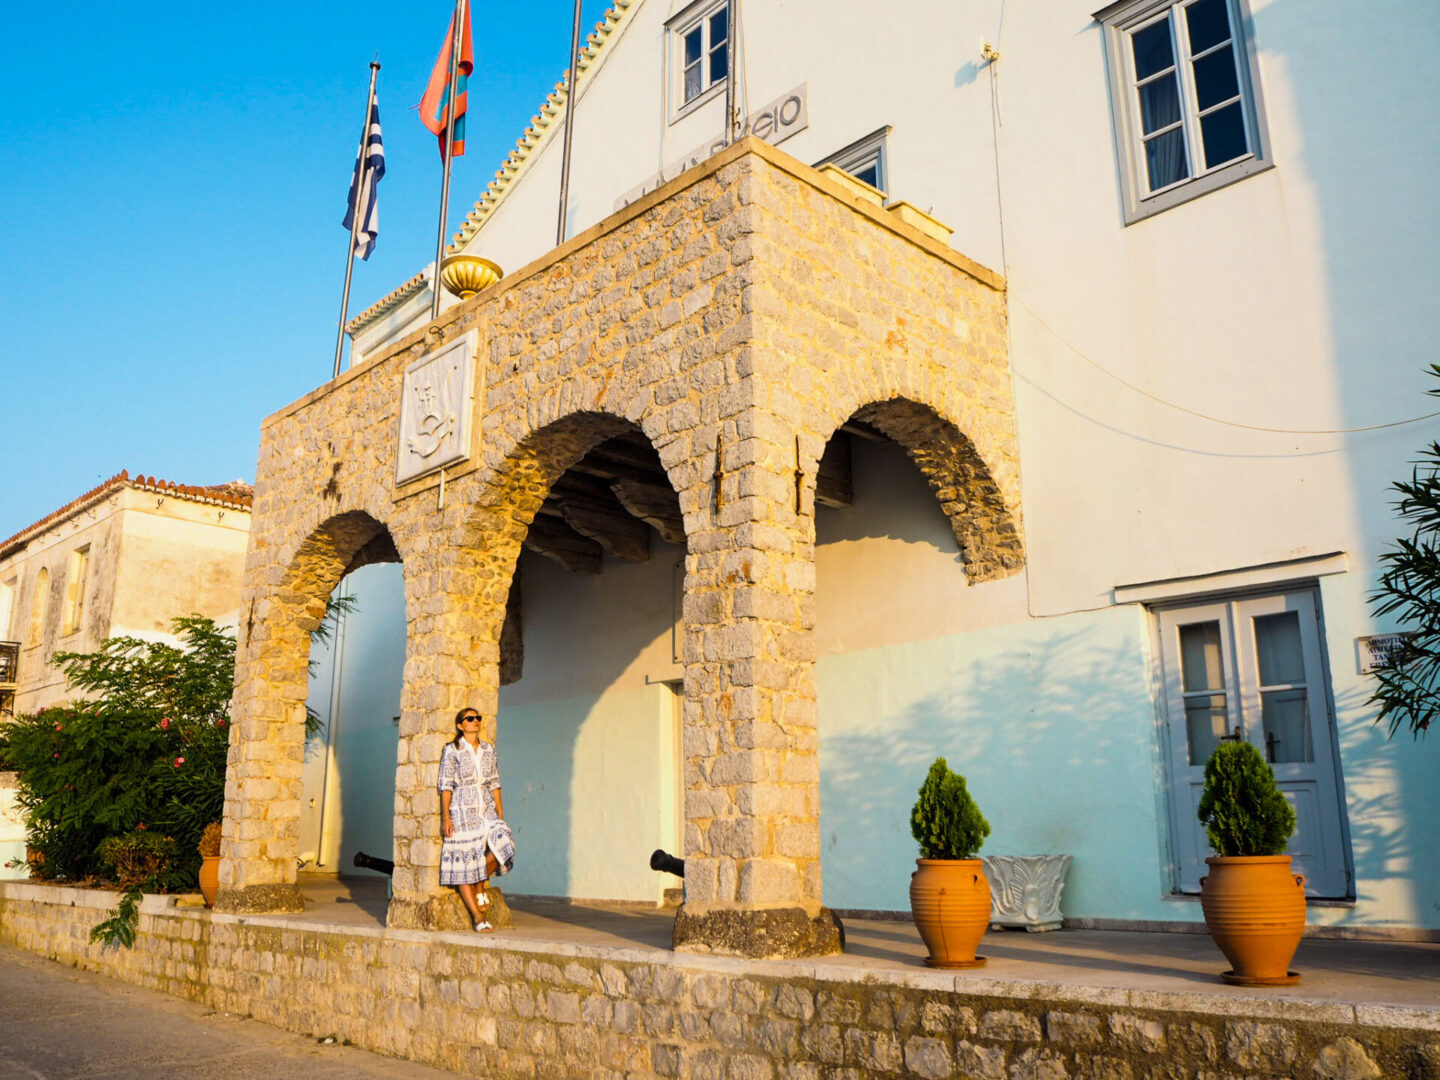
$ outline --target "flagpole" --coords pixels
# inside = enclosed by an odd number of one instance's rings
[[[736,72],[738,60],[736,45],[735,10],[737,0],[726,0],[727,64],[727,72],[725,92],[725,124],[724,145],[728,146],[732,143],[736,126],[734,112],[735,98]]]
[[[451,54],[447,86],[447,118],[442,189],[436,255],[433,270],[432,289],[433,293],[430,318],[433,322],[439,316],[441,299],[440,267],[443,260],[447,227],[448,203],[453,153],[453,139],[457,108],[455,85],[463,33],[465,7],[468,0],[457,0],[454,16],[454,32],[451,43]]]
[[[361,201],[367,144],[370,127],[372,106],[380,63],[376,60],[370,63],[371,73],[365,109],[365,119],[357,154],[356,189],[354,193],[355,204],[351,212],[352,219],[349,240],[348,253],[332,378],[338,377],[340,373],[348,305],[352,279],[356,240],[360,226],[362,211]]]
[[[570,59],[565,110],[561,181],[557,230],[557,247],[565,242],[565,237],[573,126],[572,118],[578,99],[576,84],[578,76],[578,53],[582,16],[582,0],[575,0]]]

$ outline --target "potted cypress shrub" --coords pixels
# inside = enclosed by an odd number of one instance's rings
[[[977,947],[989,923],[992,905],[990,887],[977,853],[991,828],[969,793],[964,777],[950,770],[945,759],[937,757],[920,789],[911,816],[911,830],[921,852],[910,886],[912,916],[929,953],[926,965],[942,968],[965,968],[982,966],[987,958],[975,956]]]
[[[1233,968],[1220,976],[1227,983],[1246,986],[1277,986],[1297,983],[1300,976],[1288,969],[1306,925],[1305,877],[1291,872],[1291,857],[1284,853],[1296,824],[1296,812],[1277,787],[1273,770],[1251,742],[1222,742],[1206,764],[1198,816],[1217,855],[1205,859],[1211,871],[1201,879],[1201,901],[1208,931]]]

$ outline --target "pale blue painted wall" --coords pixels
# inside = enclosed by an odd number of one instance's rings
[[[501,884],[513,893],[654,902],[671,880],[648,869],[648,858],[655,848],[676,849],[673,741],[665,735],[677,718],[672,689],[655,684],[586,698],[513,707],[503,711],[499,745],[506,816],[515,832],[518,866]]]
[[[1143,624],[1133,609],[1118,609],[825,657],[818,664],[822,855],[826,904],[841,908],[908,910],[908,885],[917,851],[909,829],[909,811],[930,763],[939,755],[963,775],[993,830],[982,854],[1074,854],[1063,905],[1066,916],[1165,919],[1189,917],[1162,902],[1161,834],[1154,801],[1157,781],[1156,722],[1150,699]]]

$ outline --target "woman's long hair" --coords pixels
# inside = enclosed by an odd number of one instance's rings
[[[473,707],[466,706],[460,709],[457,713],[455,719],[456,734],[451,744],[457,749],[464,738],[464,732],[462,726],[462,719],[466,713],[473,712],[483,721],[483,714]]]

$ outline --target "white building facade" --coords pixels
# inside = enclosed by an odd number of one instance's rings
[[[860,428],[850,437],[852,500],[817,510],[814,605],[824,903],[840,911],[904,909],[912,854],[908,809],[934,756],[962,772],[994,828],[987,854],[1074,854],[1064,914],[1103,927],[1195,922],[1206,840],[1193,815],[1202,764],[1220,738],[1249,738],[1266,753],[1300,817],[1291,852],[1308,879],[1313,927],[1381,934],[1440,932],[1440,871],[1423,828],[1440,807],[1431,779],[1435,747],[1387,737],[1373,722],[1365,638],[1395,629],[1368,614],[1379,555],[1398,533],[1387,487],[1435,430],[1423,373],[1440,317],[1434,296],[1440,236],[1425,184],[1440,158],[1428,71],[1440,34],[1440,13],[1414,4],[1387,22],[1383,62],[1365,62],[1364,34],[1337,4],[1268,0],[1127,0],[1096,12],[1078,4],[781,2],[632,0],[613,9],[587,49],[575,110],[567,236],[593,225],[724,142],[727,102],[742,129],[807,164],[834,163],[952,230],[951,246],[1005,278],[1026,550],[1022,573],[970,585],[939,506],[902,450]],[[670,884],[643,865],[650,849],[682,850],[677,548],[631,566],[608,557],[599,576],[567,572],[529,552],[521,558],[524,667],[502,692],[498,738],[506,805],[523,856],[510,888],[536,894],[653,901]],[[558,89],[467,221],[455,247],[516,271],[554,248],[565,95]],[[357,361],[425,325],[431,301],[427,272],[352,321]],[[374,574],[347,629],[347,648],[367,641],[366,618],[399,583]]]

